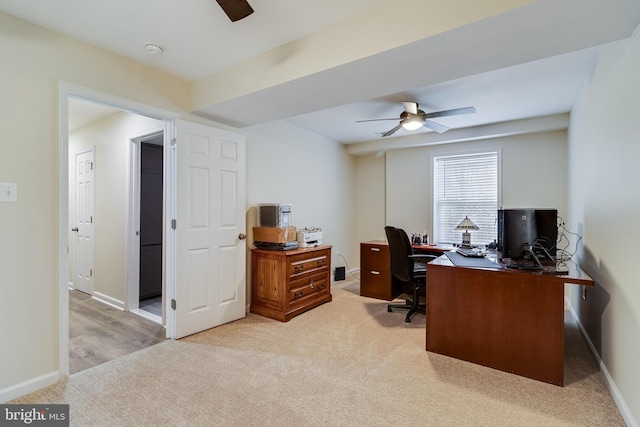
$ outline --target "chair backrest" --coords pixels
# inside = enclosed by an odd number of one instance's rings
[[[391,263],[391,274],[401,281],[406,282],[412,280],[412,277],[414,269],[414,260],[410,256],[413,252],[409,238],[405,231],[402,229],[386,225],[385,230],[389,246]]]

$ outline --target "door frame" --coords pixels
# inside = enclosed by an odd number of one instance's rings
[[[68,233],[69,215],[69,193],[68,189],[69,171],[69,159],[68,98],[71,97],[109,106],[114,108],[164,121],[165,141],[174,141],[176,133],[176,121],[180,116],[176,113],[132,101],[62,81],[58,81],[58,160],[57,205],[58,221],[57,239],[58,293],[59,376],[69,376],[69,291],[68,283],[69,239]],[[176,208],[176,157],[172,144],[164,144],[166,196],[165,209],[166,218],[175,218]],[[165,221],[164,235],[167,243],[164,249],[167,293],[166,302],[175,298],[176,272],[176,244],[175,233],[171,233],[171,221]],[[167,338],[175,338],[175,315],[173,310],[166,310],[166,324]],[[127,277],[122,279],[126,283]]]
[[[125,266],[127,273],[125,300],[125,309],[140,314],[137,310],[139,306],[139,283],[140,257],[139,236],[135,233],[140,230],[140,203],[141,189],[140,185],[141,177],[141,144],[147,140],[161,134],[164,134],[163,152],[167,142],[164,126],[140,132],[129,137],[129,165],[127,189],[127,222],[126,227],[127,233]],[[166,282],[163,278],[163,302],[165,297]],[[167,240],[163,231],[163,243]],[[165,324],[164,314],[161,321]],[[163,176],[163,188],[166,183]],[[164,200],[165,207],[168,201]],[[166,220],[166,208],[165,210],[165,222]],[[167,311],[163,309],[163,314]]]

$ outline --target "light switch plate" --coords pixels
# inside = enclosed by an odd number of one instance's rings
[[[0,183],[0,202],[13,202],[13,203],[17,202],[17,183]]]

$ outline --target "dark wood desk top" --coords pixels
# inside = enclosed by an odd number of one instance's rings
[[[444,245],[428,244],[422,244],[420,245],[412,245],[413,250],[416,252],[430,252],[443,253],[451,251],[455,249],[453,246]]]
[[[422,244],[420,245],[412,245],[413,250],[416,252],[444,253],[456,249],[452,246],[443,245],[427,244]],[[372,241],[362,242],[363,244],[384,245],[388,245],[388,242],[385,240],[370,240]]]
[[[483,269],[489,272],[493,272],[497,274],[507,274],[520,275],[524,274],[544,277],[560,283],[565,283],[590,286],[594,286],[594,280],[570,259],[565,264],[568,269],[568,274],[554,274],[544,270],[522,270],[505,267],[505,263],[494,255],[492,256],[489,255],[488,257],[502,266],[504,268],[494,269]],[[446,255],[444,255],[428,263],[431,266],[456,267]],[[474,267],[458,267],[461,268],[476,268]],[[549,267],[553,267],[552,263]]]

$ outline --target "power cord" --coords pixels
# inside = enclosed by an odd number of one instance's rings
[[[560,253],[559,261],[563,263],[573,258],[573,256],[577,253],[579,244],[582,238],[582,236],[576,233],[570,231],[565,227],[565,223],[562,217],[558,216],[558,229],[560,232],[558,236],[558,247],[564,241],[566,246],[558,249]],[[569,252],[568,249],[570,245],[570,241],[567,234],[572,235],[577,237],[577,238],[573,252]]]

